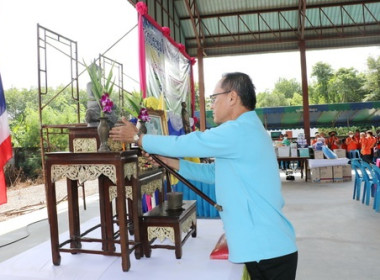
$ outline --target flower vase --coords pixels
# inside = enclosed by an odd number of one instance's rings
[[[100,117],[99,119],[100,121],[97,130],[99,136],[100,142],[100,146],[98,150],[98,152],[109,152],[110,150],[110,149],[107,143],[108,142],[109,134],[109,130],[110,130],[109,126],[107,122],[107,117]]]
[[[138,122],[138,126],[137,127],[139,130],[141,134],[147,134],[147,129],[144,121],[139,120]]]

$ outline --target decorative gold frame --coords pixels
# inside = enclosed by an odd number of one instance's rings
[[[165,111],[161,110],[155,110],[148,108],[148,112],[150,117],[151,117],[151,121],[159,121],[160,126],[159,130],[163,133],[161,134],[156,134],[159,135],[169,135],[168,128]],[[146,125],[148,131],[147,134],[152,134],[149,130],[149,125],[148,123],[144,124]]]

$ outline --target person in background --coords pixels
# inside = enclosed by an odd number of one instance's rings
[[[347,144],[347,152],[348,158],[357,158],[358,156],[358,146],[359,142],[357,140],[354,136],[354,135],[353,131],[349,131],[348,136],[345,140],[346,146]]]
[[[281,141],[281,144],[285,146],[288,146],[284,144],[284,139],[286,144],[287,143],[290,145],[290,141],[287,139],[287,135],[285,133],[281,133],[279,137],[279,141]],[[288,169],[289,165],[289,161],[285,161],[281,160],[278,164],[280,169],[286,171],[284,170]],[[288,142],[289,141],[289,143]]]
[[[374,164],[375,162],[377,166],[378,165],[377,163],[377,159],[380,158],[380,130],[377,130],[376,133],[377,133],[376,138],[376,143],[374,149]]]
[[[298,254],[294,229],[282,210],[284,203],[281,191],[281,181],[276,158],[271,139],[255,111],[256,99],[254,86],[249,76],[242,73],[227,73],[217,84],[211,97],[214,122],[219,125],[203,132],[197,131],[185,135],[177,136],[149,135],[140,134],[134,125],[123,119],[124,126],[114,127],[110,132],[110,137],[115,141],[135,143],[148,153],[161,155],[160,159],[177,171],[187,179],[211,183],[215,183],[216,201],[224,208],[220,213],[224,228],[229,251],[229,261],[236,263],[244,263],[252,280],[259,279],[271,279],[294,280],[296,276]],[[183,160],[182,157],[211,157],[216,159],[213,164],[201,164]]]
[[[325,146],[325,140],[321,135],[319,136],[321,137],[317,138],[317,142],[312,146],[313,148],[313,149],[321,151],[319,150],[322,150],[322,147]]]
[[[360,132],[361,139],[360,137],[361,151],[361,156],[362,160],[368,163],[373,163],[373,147],[375,146],[376,142],[375,136],[374,138],[372,132],[373,131],[367,131],[366,133],[362,132],[361,134]]]
[[[374,136],[372,131],[370,130],[369,129],[366,133],[366,137],[367,137],[370,148],[371,154],[371,163],[374,163],[374,151],[377,141],[376,137]]]
[[[313,140],[312,138],[311,145],[311,146],[315,146],[316,142],[317,144],[318,139],[320,136],[319,132],[315,132],[315,135]]]
[[[305,148],[309,145],[307,145],[307,140],[305,138],[303,133],[299,133],[297,137],[297,140],[296,140],[298,148]]]
[[[366,145],[366,141],[367,141],[365,132],[360,132],[360,137],[359,144],[361,148],[360,149],[360,155],[363,160],[365,160],[364,154],[366,151],[365,152]]]
[[[318,142],[321,141],[323,142],[323,145],[327,145],[327,143],[326,136],[324,132],[321,132],[319,138],[317,138],[321,140],[318,140]]]
[[[347,148],[346,139],[345,138],[339,141],[341,142],[340,149],[344,149],[346,152],[347,154]]]
[[[346,138],[342,138],[340,141],[340,148],[338,149],[344,150],[344,155],[347,159],[348,157],[347,149]],[[338,155],[337,154],[338,158],[342,156]]]
[[[284,134],[281,133],[279,136],[279,141],[283,141],[284,137]]]
[[[287,135],[284,135],[282,142],[283,145],[286,146],[290,146],[291,142],[288,138]]]
[[[354,137],[358,143],[357,149],[360,151],[361,150],[360,137],[361,139],[360,134],[360,130],[357,129],[355,132]]]
[[[318,150],[322,150],[322,146],[326,145],[326,143],[325,134],[322,132],[316,135],[316,142],[312,145],[313,149]]]
[[[335,131],[331,131],[330,133],[329,131],[329,137],[326,141],[326,143],[329,149],[333,151],[335,149],[339,149],[339,145],[340,143],[339,139],[336,135],[336,133]]]

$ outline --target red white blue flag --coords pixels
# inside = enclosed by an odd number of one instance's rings
[[[0,205],[7,202],[6,187],[4,172],[3,168],[9,159],[12,158],[12,149],[10,132],[8,122],[8,115],[6,110],[6,106],[4,93],[2,85],[1,74],[0,77]]]

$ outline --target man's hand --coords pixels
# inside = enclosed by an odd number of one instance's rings
[[[167,165],[175,170],[179,170],[179,160],[180,159],[167,157],[156,155],[163,163],[167,164]],[[142,155],[153,165],[157,166],[159,165],[150,155],[150,154],[144,151],[142,151]]]
[[[124,125],[120,126],[116,126],[112,128],[110,132],[110,136],[112,140],[117,141],[128,143],[131,143],[135,142],[134,138],[137,133],[138,133],[138,129],[132,123],[128,121],[123,116],[122,121]]]

